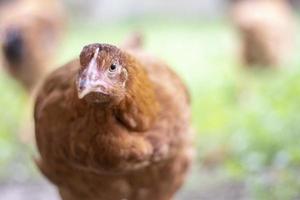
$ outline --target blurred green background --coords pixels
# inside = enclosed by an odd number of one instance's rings
[[[187,191],[197,190],[198,182],[202,182],[206,179],[200,174],[209,175],[210,181],[227,180],[237,182],[245,187],[250,199],[288,199],[300,199],[300,58],[297,54],[300,50],[300,40],[297,41],[297,50],[291,63],[276,70],[247,70],[241,66],[238,53],[239,43],[239,37],[230,22],[225,19],[213,20],[179,20],[143,19],[141,20],[131,20],[99,26],[81,23],[74,24],[69,27],[66,39],[58,53],[59,57],[54,68],[59,66],[73,58],[77,57],[83,46],[89,43],[100,42],[119,44],[132,32],[137,30],[142,32],[145,36],[145,49],[149,52],[162,58],[173,67],[184,80],[190,89],[192,97],[193,123],[197,133],[195,142],[197,150],[195,165],[193,172],[201,175],[189,179],[186,187]],[[0,88],[1,92],[0,103],[0,182],[4,183],[13,179],[30,180],[38,178],[38,173],[32,163],[34,148],[20,142],[19,135],[26,122],[26,112],[31,109],[26,108],[31,101],[19,85],[9,78],[5,73],[0,73]],[[296,32],[300,35],[300,29]]]

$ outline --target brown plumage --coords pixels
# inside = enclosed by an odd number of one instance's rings
[[[81,53],[79,60],[75,60],[53,72],[46,80],[37,97],[35,108],[36,139],[41,158],[36,162],[43,174],[57,186],[63,200],[119,200],[123,199],[134,200],[170,200],[183,183],[191,159],[190,128],[190,110],[189,99],[186,88],[176,74],[172,71],[162,62],[140,51],[130,50],[121,50],[114,46],[103,44],[93,44],[85,47]]]
[[[290,57],[293,50],[294,36],[294,20],[291,8],[286,0],[235,0],[232,9],[232,15],[234,22],[241,34],[242,42],[242,56],[245,63],[250,66],[252,65],[275,66],[285,63]]]
[[[49,69],[49,66],[53,64],[54,58],[54,54],[57,50],[63,32],[65,19],[64,13],[60,1],[56,0],[12,0],[0,3],[0,46],[5,69],[9,72],[9,74],[22,84],[27,90],[31,91],[42,77],[46,74]]]

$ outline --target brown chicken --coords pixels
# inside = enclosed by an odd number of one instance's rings
[[[75,60],[53,72],[46,80],[37,97],[35,108],[35,115],[36,137],[40,158],[37,163],[43,174],[57,186],[63,200],[170,200],[182,184],[191,161],[190,105],[187,90],[176,74],[160,61],[140,51],[134,50],[122,50],[114,46],[105,44],[92,44],[83,48],[79,60]]]
[[[242,56],[245,63],[250,66],[256,65],[267,66],[277,66],[283,64],[288,61],[293,51],[294,35],[294,18],[289,3],[285,0],[233,0],[234,2],[232,10],[232,16],[235,23],[241,34],[242,40]]]
[[[47,72],[54,59],[54,54],[57,50],[63,31],[65,18],[63,10],[58,0],[13,0],[9,1],[0,2],[0,46],[3,59],[4,67],[9,73],[13,77],[21,83],[27,90],[31,91],[37,83]]]

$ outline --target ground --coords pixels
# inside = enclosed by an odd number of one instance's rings
[[[202,172],[206,174],[201,175],[198,173],[197,175],[193,174],[193,179],[198,183],[194,184],[188,184],[177,194],[176,200],[248,200],[249,198],[247,194],[246,188],[244,184],[238,181],[218,180],[214,180],[211,178],[217,176],[211,172]],[[4,184],[0,185],[0,189],[1,199],[10,200],[60,200],[54,187],[45,180],[38,180],[40,181],[30,182],[15,184],[17,183]]]

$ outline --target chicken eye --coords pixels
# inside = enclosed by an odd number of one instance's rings
[[[109,69],[110,72],[115,72],[117,69],[117,65],[116,64],[112,64]]]

